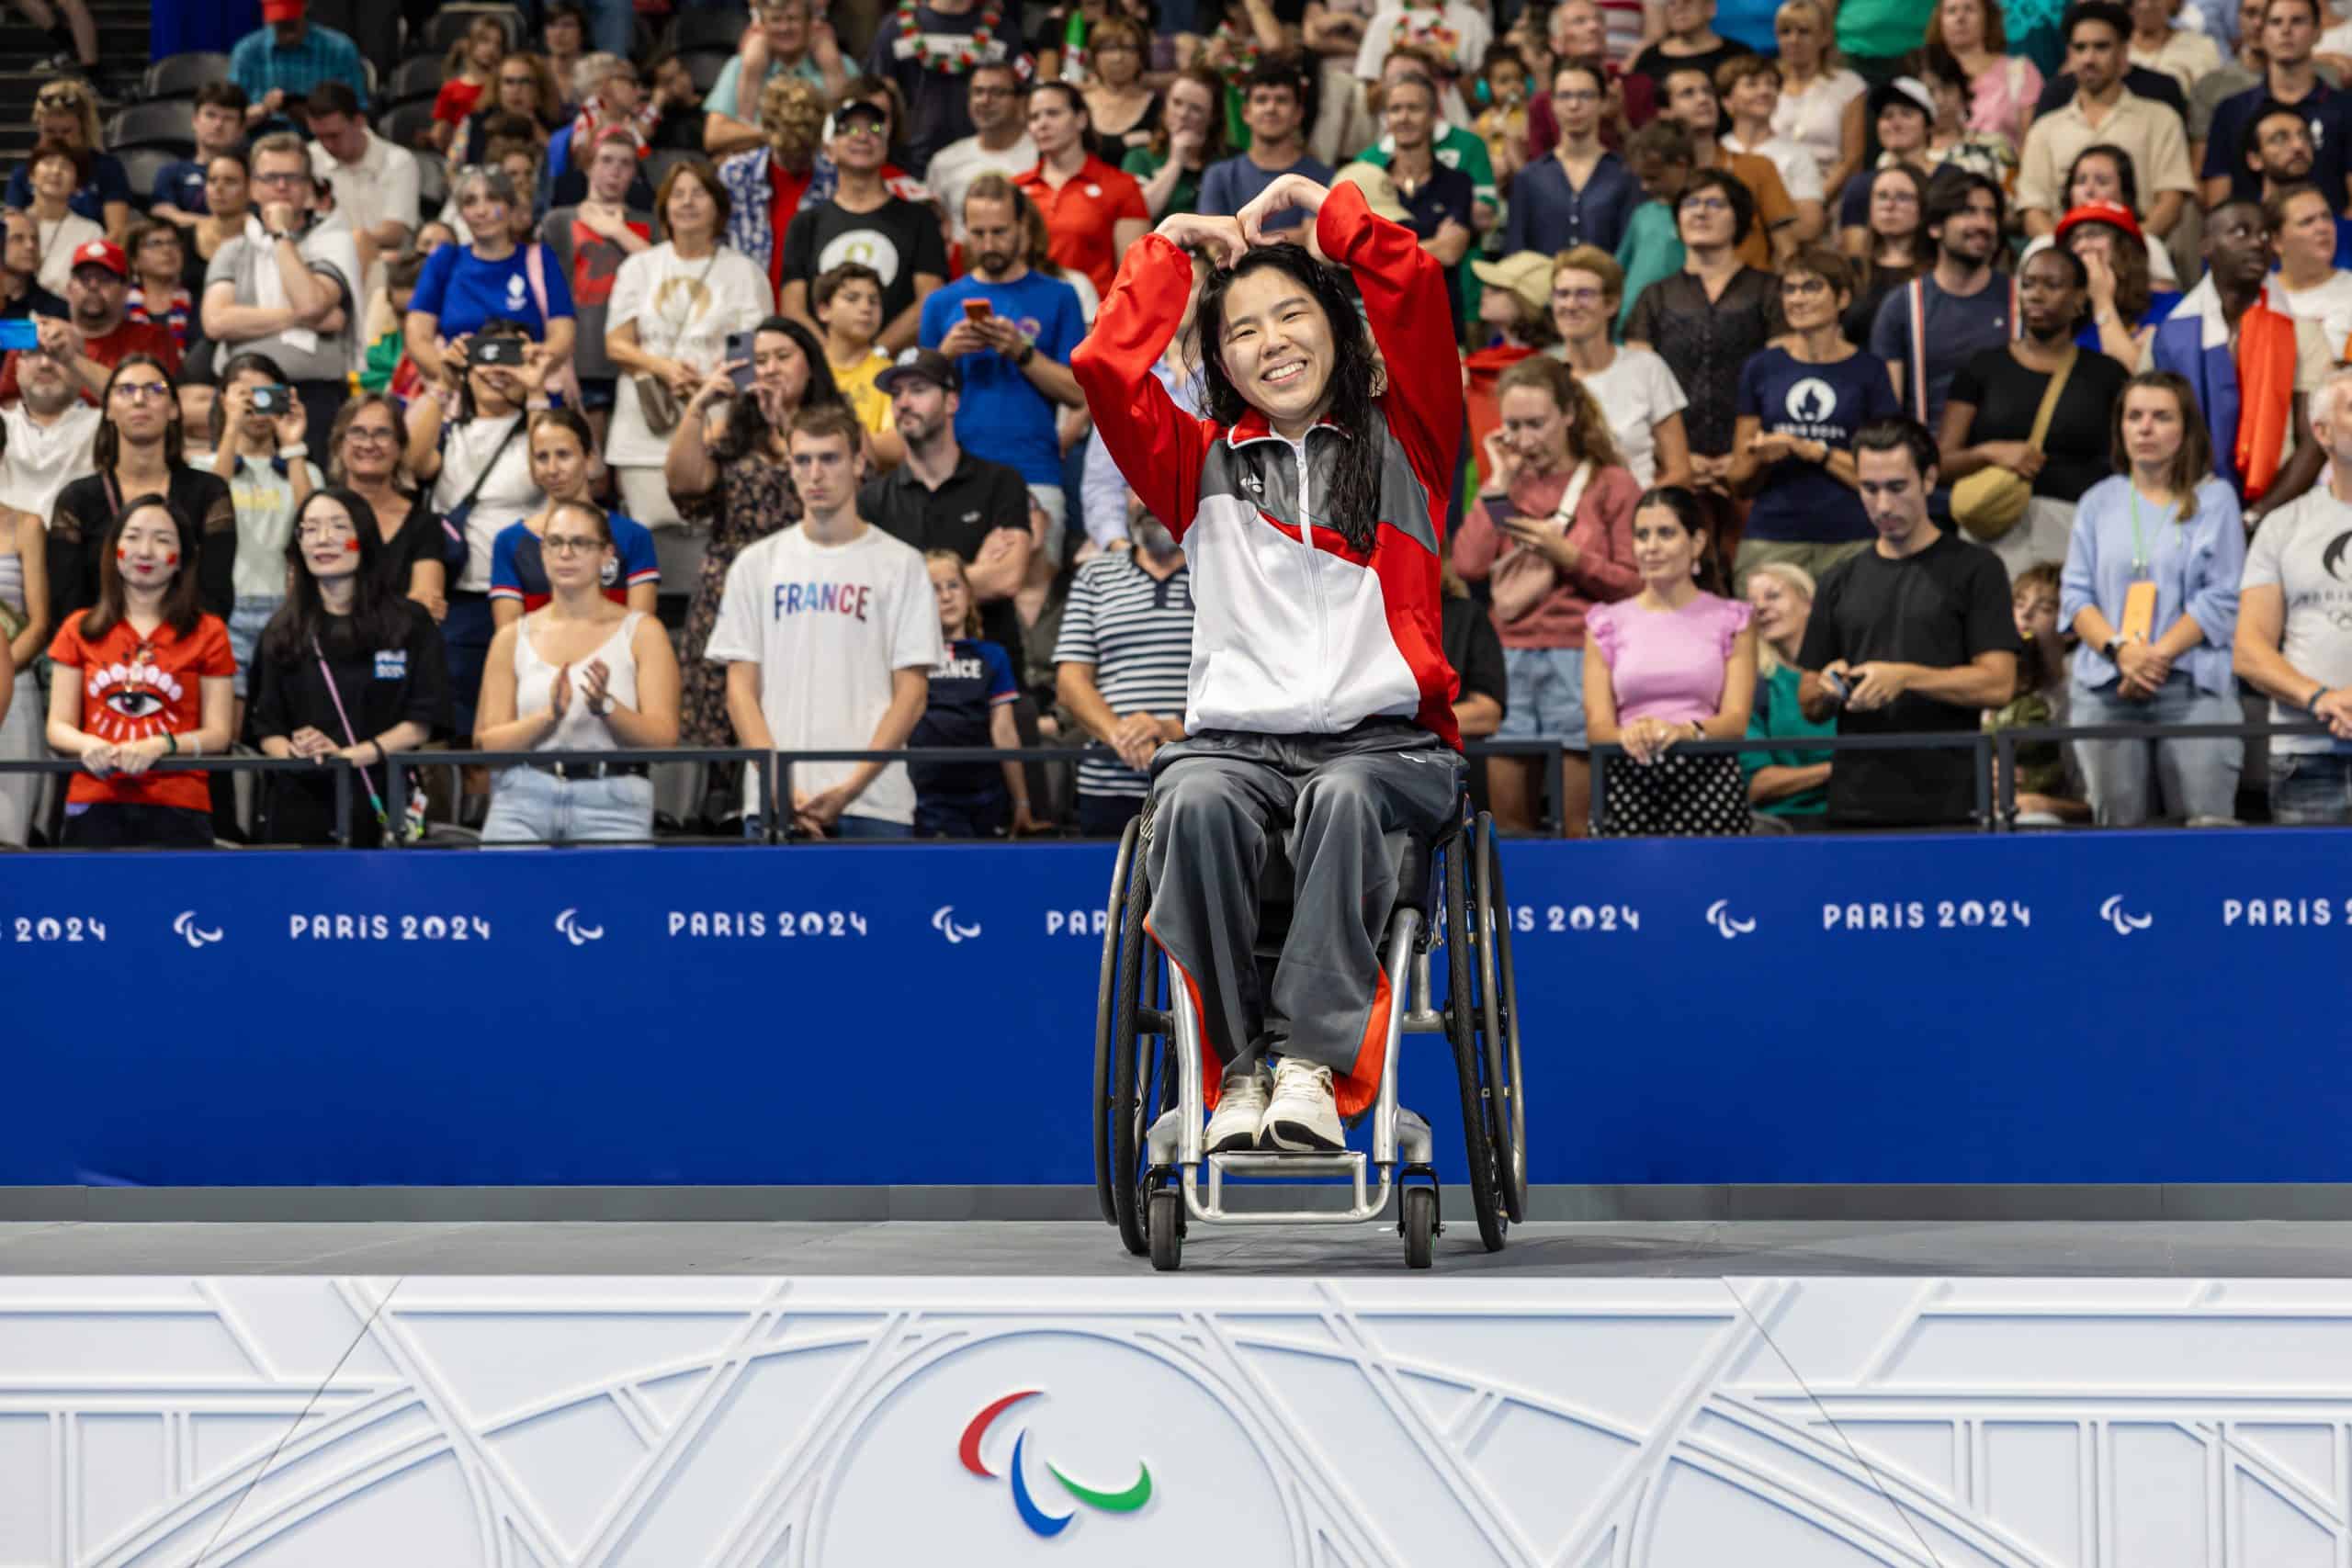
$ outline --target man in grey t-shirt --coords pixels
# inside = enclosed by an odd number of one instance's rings
[[[2311,417],[2315,437],[2332,459],[2327,481],[2265,517],[2250,544],[2243,574],[2234,645],[2234,671],[2272,698],[2273,722],[2318,721],[2333,734],[2275,736],[2270,740],[2271,806],[2275,821],[2294,823],[2352,822],[2352,370],[2337,369],[2313,393]]]
[[[309,447],[323,454],[334,419],[349,393],[348,377],[357,355],[356,330],[361,306],[356,281],[361,276],[355,235],[341,217],[315,223],[313,177],[309,152],[300,137],[286,132],[261,138],[252,152],[252,177],[257,217],[248,219],[246,232],[220,247],[208,268],[201,309],[205,334],[225,350],[266,353],[284,369],[307,414]]]

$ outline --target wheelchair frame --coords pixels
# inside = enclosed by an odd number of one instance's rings
[[[1394,908],[1381,942],[1390,990],[1385,1054],[1365,1151],[1204,1153],[1204,1075],[1209,1050],[1187,987],[1170,984],[1169,961],[1141,929],[1150,901],[1143,852],[1150,829],[1149,807],[1124,833],[1114,866],[1098,992],[1093,1138],[1099,1206],[1130,1249],[1165,1270],[1179,1268],[1186,1224],[1350,1224],[1382,1219],[1395,1201],[1408,1266],[1429,1268],[1441,1225],[1430,1125],[1397,1101],[1398,1065],[1406,1035],[1442,1033],[1453,1048],[1472,1179],[1472,1207],[1486,1250],[1498,1250],[1525,1205],[1524,1111],[1510,923],[1492,818],[1463,810],[1429,848],[1427,886]],[[1225,1201],[1227,1175],[1292,1180],[1346,1180],[1352,1199],[1345,1210],[1228,1210]],[[1432,955],[1442,946],[1448,953],[1447,1005],[1434,1006]]]

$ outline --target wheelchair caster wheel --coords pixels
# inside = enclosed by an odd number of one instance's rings
[[[1151,1193],[1148,1213],[1149,1253],[1154,1269],[1162,1271],[1174,1271],[1181,1268],[1184,1213],[1182,1193],[1179,1189],[1162,1188]]]
[[[1428,1188],[1409,1188],[1402,1193],[1402,1228],[1408,1267],[1416,1269],[1428,1269],[1433,1263],[1433,1243],[1437,1226],[1437,1194]]]

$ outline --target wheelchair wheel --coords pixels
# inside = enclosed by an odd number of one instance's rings
[[[1503,1247],[1510,1222],[1502,1199],[1503,1179],[1484,1086],[1477,1038],[1479,1012],[1469,940],[1471,934],[1467,865],[1471,848],[1467,834],[1457,835],[1443,848],[1446,937],[1450,987],[1444,1018],[1456,1065],[1475,1215],[1482,1243],[1489,1253]]]
[[[1099,1210],[1105,1224],[1115,1224],[1112,1127],[1115,1113],[1111,1096],[1113,1055],[1115,1042],[1116,1000],[1126,967],[1120,961],[1126,889],[1132,868],[1136,864],[1140,819],[1129,821],[1119,843],[1112,874],[1099,977],[1092,1087],[1092,1154]]]
[[[1114,1213],[1124,1245],[1136,1256],[1150,1254],[1156,1243],[1149,1228],[1159,1221],[1159,1207],[1148,1204],[1144,1186],[1148,1133],[1158,1117],[1173,1103],[1174,1047],[1159,1031],[1161,1017],[1145,1021],[1141,1009],[1145,976],[1160,968],[1157,952],[1147,941],[1142,926],[1149,899],[1140,851],[1129,863],[1123,908],[1116,913],[1118,976],[1114,987],[1110,1051],[1112,1079],[1109,1119],[1111,1144],[1110,1185]]]
[[[1482,813],[1476,819],[1473,886],[1476,908],[1472,916],[1478,943],[1481,1055],[1506,1210],[1511,1221],[1524,1223],[1527,1191],[1524,1091],[1521,1075],[1521,1026],[1516,996],[1510,908],[1504,888],[1500,846],[1491,816]]]
[[[1162,1187],[1152,1191],[1149,1201],[1149,1255],[1156,1271],[1173,1271],[1181,1269],[1182,1242],[1183,1197],[1180,1189]]]
[[[1433,1190],[1423,1187],[1407,1188],[1402,1194],[1401,1224],[1406,1258],[1408,1268],[1425,1270],[1432,1266],[1434,1237],[1437,1226],[1437,1196]]]

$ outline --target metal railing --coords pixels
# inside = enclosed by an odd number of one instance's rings
[[[760,841],[773,845],[794,840],[788,813],[769,809],[771,803],[789,799],[792,770],[799,765],[874,761],[932,764],[1040,763],[1070,765],[1113,756],[1109,747],[1095,742],[1083,747],[1001,748],[904,748],[884,751],[847,750],[771,751],[740,748],[507,751],[416,750],[395,753],[382,795],[386,819],[398,823],[407,809],[410,770],[547,764],[646,766],[718,764],[748,767]],[[2106,725],[1859,736],[1834,735],[1676,742],[1674,755],[1735,754],[1758,750],[1806,752],[1965,750],[1974,753],[1972,825],[1985,833],[2016,829],[2016,756],[2020,746],[2086,740],[2152,740],[2328,735],[2324,725],[2239,723],[2201,725]],[[235,752],[198,758],[180,756],[158,760],[151,771],[182,770],[257,774],[293,773],[331,778],[334,794],[334,842],[349,846],[355,819],[368,794],[358,766],[335,757],[316,761]],[[1543,761],[1551,801],[1564,800],[1566,753],[1556,743],[1538,740],[1474,740],[1464,747],[1472,762],[1499,756]],[[1617,742],[1591,745],[1590,828],[1598,833],[1606,822],[1607,759],[1625,753]],[[72,758],[0,759],[0,775],[70,775],[82,770]]]

